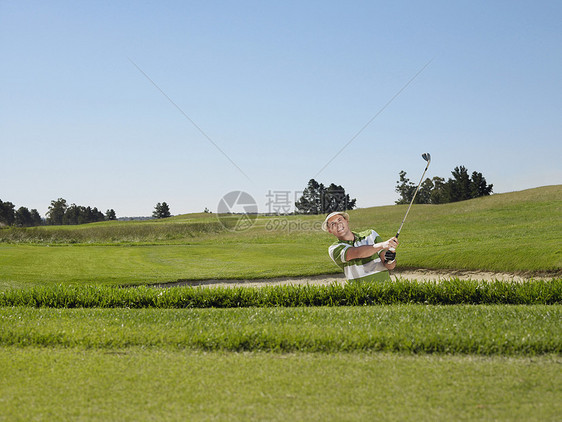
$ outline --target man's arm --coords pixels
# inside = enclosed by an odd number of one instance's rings
[[[394,237],[384,242],[375,243],[374,245],[366,245],[355,247],[351,247],[347,249],[346,254],[346,261],[362,258],[366,258],[371,256],[375,254],[375,253],[379,254],[381,251],[390,249],[391,248],[396,248],[398,245],[398,240]],[[388,267],[386,268],[393,269]]]

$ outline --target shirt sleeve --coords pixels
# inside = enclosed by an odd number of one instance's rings
[[[343,243],[339,243],[333,245],[329,247],[329,255],[336,265],[343,269],[345,261],[346,263],[345,257],[347,249],[351,246]]]
[[[373,229],[371,235],[374,240],[373,243],[374,244],[383,242],[383,240],[381,236],[374,230]],[[377,253],[380,257],[380,253],[383,251],[382,250]]]

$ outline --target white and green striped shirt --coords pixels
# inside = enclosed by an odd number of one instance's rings
[[[355,259],[347,261],[346,256],[347,252],[350,247],[356,247],[366,245],[372,245],[383,241],[379,234],[373,230],[368,230],[360,232],[351,232],[355,235],[353,241],[338,240],[328,248],[330,257],[344,272],[345,277],[349,281],[383,281],[390,280],[390,274],[377,253],[373,254],[371,257]]]

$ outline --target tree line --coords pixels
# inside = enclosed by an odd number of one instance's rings
[[[16,211],[14,203],[0,201],[0,225],[22,227],[30,227],[44,225],[72,225],[83,224],[101,221],[116,220],[116,212],[112,209],[107,210],[105,214],[100,211],[95,207],[85,206],[81,206],[74,204],[68,205],[66,200],[61,197],[56,200],[52,200],[44,220],[40,215],[36,209],[29,210],[27,207],[19,207]]]
[[[26,227],[37,226],[43,224],[43,220],[36,209],[29,210],[27,207],[20,207],[16,210],[14,204],[8,201],[4,202],[0,199],[0,226],[11,226]]]
[[[46,219],[42,219],[36,209],[29,210],[25,207],[21,207],[16,210],[13,203],[0,201],[0,225],[24,227],[38,226],[43,224],[54,225],[73,225],[112,220],[117,219],[114,209],[110,209],[104,214],[95,207],[86,206],[79,206],[75,204],[68,205],[66,200],[61,198],[52,201],[46,214]],[[492,194],[493,184],[488,184],[482,173],[474,171],[471,176],[465,166],[458,166],[451,172],[453,177],[446,180],[437,176],[424,180],[421,184],[414,202],[421,204],[439,204],[467,200]],[[352,199],[342,186],[332,183],[327,187],[314,179],[310,179],[301,196],[295,204],[296,214],[323,214],[338,211],[346,211],[356,208],[356,198]],[[395,191],[401,195],[395,204],[406,204],[411,201],[417,186],[408,179],[406,171],[400,171]],[[165,202],[156,204],[152,217],[158,219],[171,217],[169,205]]]
[[[45,225],[76,225],[104,221],[117,220],[116,212],[112,209],[108,209],[104,214],[96,207],[77,205],[73,203],[69,205],[63,197],[56,200],[52,200],[46,214],[46,218],[42,218],[36,209],[29,210],[27,207],[21,207],[16,210],[15,205],[10,202],[4,202],[0,199],[0,226],[31,227]],[[169,205],[165,202],[156,204],[152,217],[158,219],[171,217]]]
[[[414,202],[421,204],[440,204],[465,200],[490,195],[493,189],[493,184],[487,184],[486,178],[479,172],[474,171],[471,176],[466,167],[460,165],[452,171],[452,177],[447,180],[441,177],[428,178],[422,182]],[[346,211],[356,208],[356,199],[351,199],[342,186],[331,183],[328,187],[312,178],[295,204],[296,214],[326,214],[337,211]],[[408,179],[406,171],[400,171],[395,191],[400,194],[400,197],[395,204],[407,204],[411,202],[417,186]]]
[[[82,206],[74,204],[68,205],[66,200],[62,198],[58,198],[57,200],[52,200],[50,205],[46,214],[46,224],[51,225],[74,225],[113,220],[117,219],[115,211],[112,209],[107,210],[105,214],[95,207],[86,206]]]
[[[440,204],[461,201],[489,195],[492,193],[493,187],[492,183],[488,185],[484,176],[479,172],[474,171],[470,176],[468,170],[463,165],[456,167],[451,173],[453,177],[446,180],[438,176],[424,180],[421,185],[414,201],[415,203],[424,204]],[[415,192],[417,186],[408,179],[405,171],[400,171],[396,187],[396,192],[400,194],[400,198],[396,202],[396,204],[406,204],[410,203]]]

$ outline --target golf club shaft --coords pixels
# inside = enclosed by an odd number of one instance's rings
[[[407,216],[413,203],[417,193],[420,187],[426,172],[429,166],[430,162],[428,160],[428,162],[418,185],[410,203],[406,213],[404,217],[395,237],[398,238],[399,235]]]

